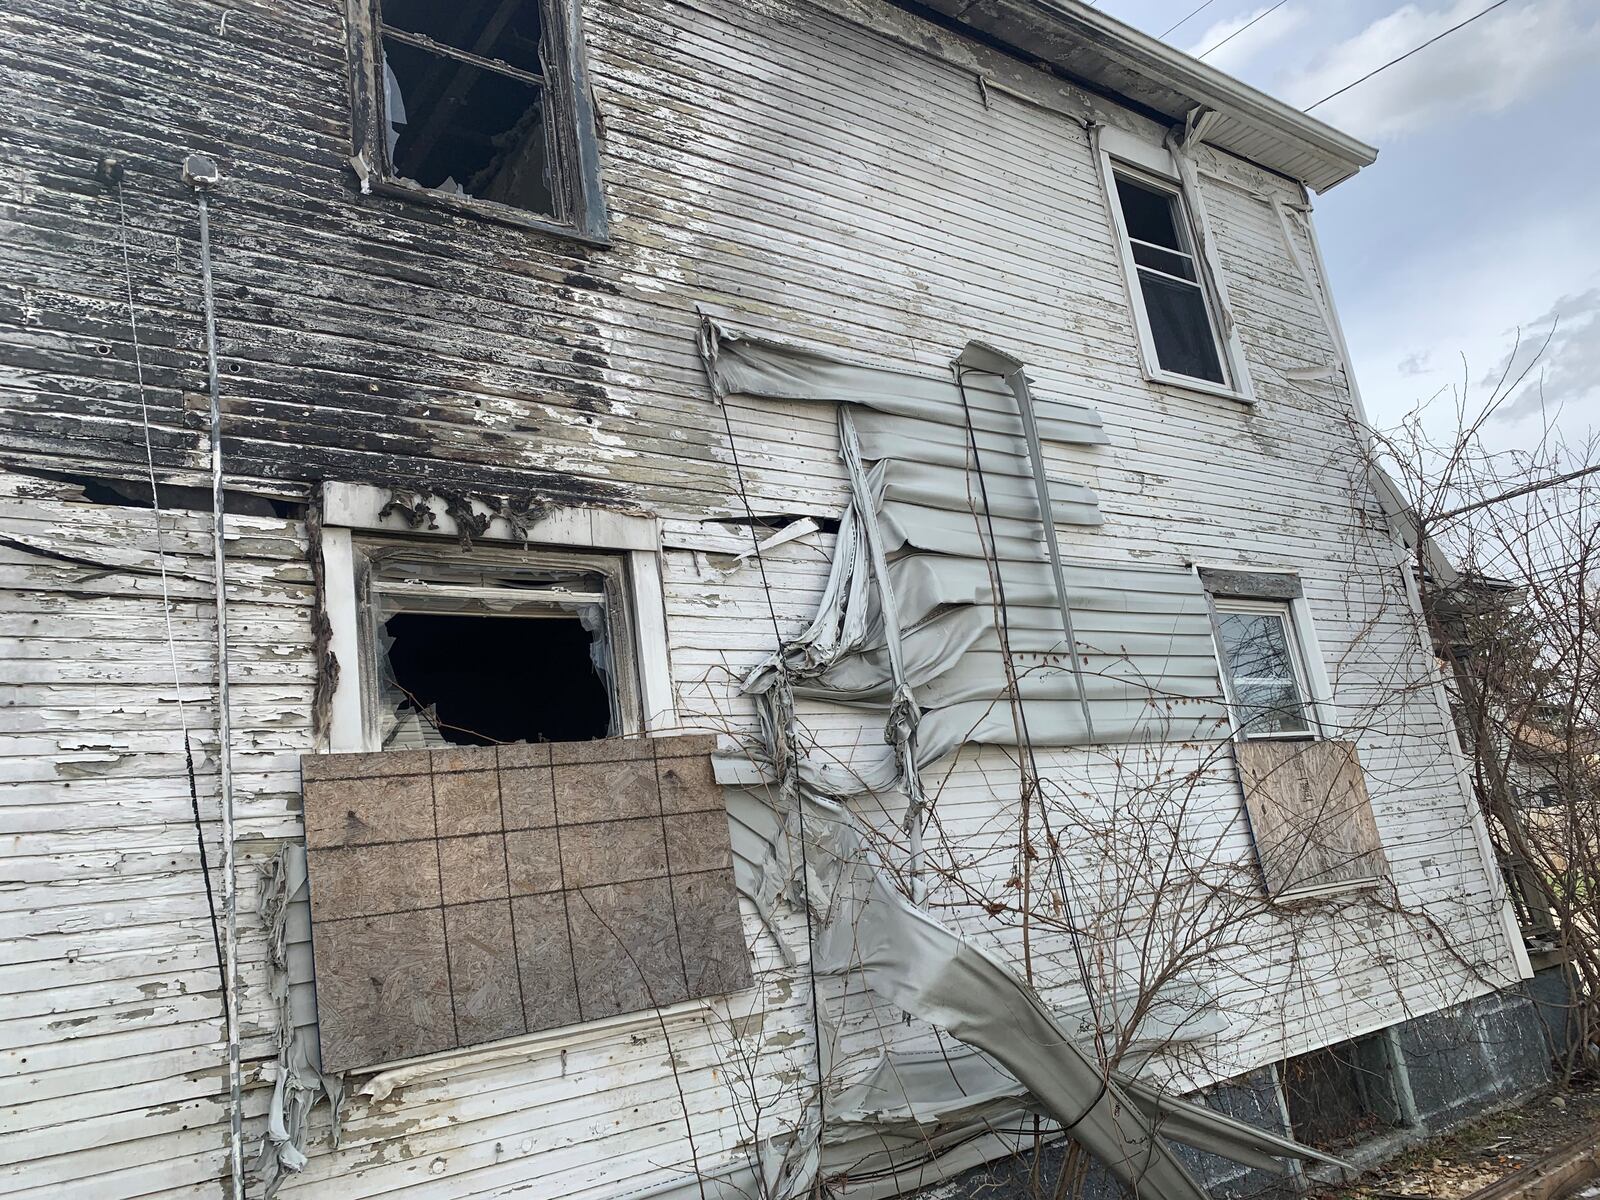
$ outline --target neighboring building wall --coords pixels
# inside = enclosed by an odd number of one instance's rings
[[[1335,348],[1270,201],[1298,202],[1298,189],[1244,163],[1202,150],[1202,188],[1255,386],[1256,406],[1145,384],[1082,111],[1156,138],[1156,128],[1039,75],[1034,103],[976,83],[992,56],[880,4],[597,2],[587,10],[614,246],[599,250],[358,193],[349,170],[342,3],[142,4],[115,10],[27,0],[4,16],[8,308],[1,312],[11,382],[0,453],[13,466],[138,478],[143,452],[113,199],[90,178],[101,153],[120,153],[156,457],[165,478],[200,481],[204,379],[192,201],[175,180],[184,150],[215,152],[227,177],[212,209],[229,482],[303,500],[312,481],[355,480],[651,511],[663,516],[668,642],[682,723],[742,733],[750,716],[736,682],[814,611],[832,540],[826,534],[772,551],[758,572],[742,529],[706,522],[746,512],[836,514],[846,495],[831,415],[798,406],[729,407],[747,498],[694,350],[697,303],[868,362],[939,374],[970,337],[1024,358],[1039,393],[1090,402],[1105,416],[1110,447],[1050,451],[1054,468],[1097,489],[1107,525],[1063,538],[1067,557],[1186,568],[1193,561],[1296,570],[1304,581],[1343,730],[1359,742],[1400,904],[1424,921],[1361,900],[1288,912],[1221,954],[1208,979],[1221,1036],[1177,1066],[1197,1086],[1467,999],[1508,976],[1511,954],[1458,784],[1382,515],[1366,490]],[[81,504],[67,487],[10,480],[1,562],[14,653],[53,661],[14,680],[25,736],[8,748],[8,856],[21,941],[8,964],[6,1185],[22,1196],[182,1194],[212,1188],[226,1160],[226,1083],[211,951],[165,653],[150,511]],[[337,1150],[321,1122],[311,1164],[282,1194],[456,1196],[532,1182],[536,1194],[607,1196],[685,1187],[693,1158],[712,1171],[793,1119],[814,1053],[803,981],[747,912],[758,989],[657,1027],[653,1018],[569,1032],[353,1103]],[[230,517],[239,838],[246,914],[260,866],[301,830],[296,757],[313,749],[311,582],[298,522]],[[1125,799],[1127,781],[1197,771],[1194,836],[1234,863],[1251,855],[1233,775],[1211,745],[1042,755],[1045,773],[1087,796]],[[1004,897],[1015,836],[1015,767],[1002,750],[982,750],[939,770],[940,839],[981,895]],[[215,808],[208,516],[170,515],[177,632],[207,814]],[[272,1077],[262,931],[243,917],[249,1131],[258,1137]],[[826,980],[829,1011],[845,1013],[839,1074],[929,1035]],[[847,755],[882,738],[877,717],[809,704],[801,719],[818,742]],[[1036,937],[1039,988],[1064,1007],[1082,995],[1065,945]],[[972,905],[952,917],[1015,959],[1019,931]],[[850,12],[924,45],[863,29]]]

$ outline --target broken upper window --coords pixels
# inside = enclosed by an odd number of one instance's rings
[[[1225,386],[1228,382],[1223,366],[1222,348],[1216,329],[1211,302],[1202,279],[1181,190],[1119,169],[1113,172],[1127,257],[1135,286],[1135,307],[1144,335],[1161,372]]]
[[[578,13],[576,0],[467,0],[444,5],[432,0],[371,0],[374,37],[366,88],[377,93],[381,145],[367,144],[367,160],[383,162],[382,182],[417,194],[491,203],[545,225],[570,226],[576,233],[603,235],[592,113],[575,34]]]
[[[638,707],[621,560],[602,555],[537,553],[503,556],[480,549],[469,554],[371,542],[362,556],[368,611],[368,744],[394,750],[531,742],[574,742],[638,731]]]

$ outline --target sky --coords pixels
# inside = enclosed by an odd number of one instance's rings
[[[1531,446],[1549,420],[1571,442],[1600,427],[1600,0],[1510,0],[1501,7],[1314,111],[1313,115],[1379,148],[1378,163],[1315,199],[1315,220],[1358,379],[1373,424],[1391,428],[1421,404],[1430,429],[1453,428],[1459,394],[1475,409],[1492,394],[1501,375],[1527,376],[1483,432],[1497,449]],[[1098,0],[1101,10],[1194,55],[1278,98],[1304,108],[1488,6],[1491,0],[1321,0],[1249,0],[1214,0],[1171,32],[1202,0]]]

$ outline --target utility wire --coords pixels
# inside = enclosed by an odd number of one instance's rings
[[[1216,43],[1196,56],[1201,61],[1211,53],[1220,48],[1284,5],[1288,0],[1278,0],[1274,4]]]
[[[1428,47],[1504,5],[1509,0],[1495,0],[1497,1],[1457,24],[1445,30],[1410,50],[1387,62],[1350,83],[1310,105],[1302,111],[1308,112],[1341,95],[1382,72]]]
[[[1216,0],[1205,0],[1203,2],[1161,33],[1159,37],[1163,39],[1194,17],[1212,5]]]

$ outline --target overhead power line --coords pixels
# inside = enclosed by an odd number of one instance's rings
[[[1492,4],[1457,24],[1445,30],[1410,50],[1387,62],[1307,107],[1304,111],[1308,112],[1354,88],[1400,62],[1435,44],[1444,38],[1506,4],[1510,0],[1497,0]]]
[[[1160,34],[1160,38],[1164,39],[1178,28],[1213,4],[1216,0],[1205,0],[1203,2]]]
[[[1236,30],[1196,56],[1202,60],[1211,53],[1220,48],[1284,5],[1288,0],[1279,0]]]

